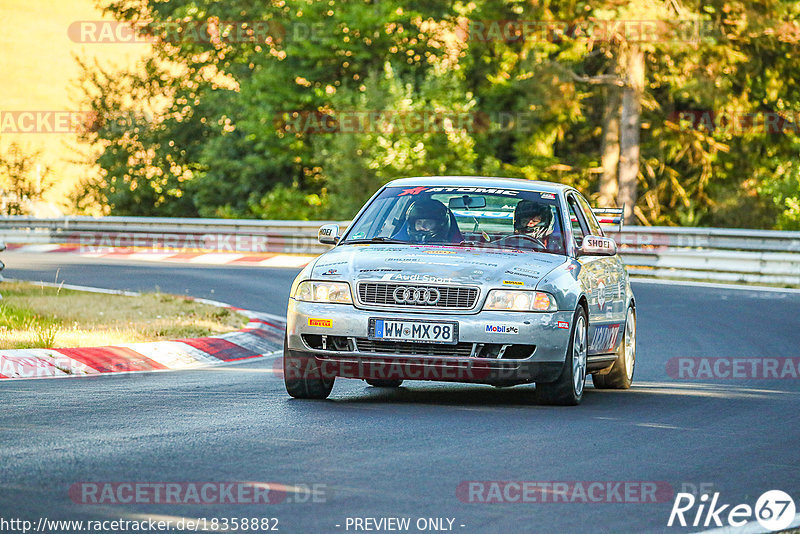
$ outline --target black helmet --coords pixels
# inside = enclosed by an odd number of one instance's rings
[[[514,215],[514,232],[520,234],[526,234],[538,239],[542,239],[548,235],[548,231],[552,222],[552,211],[548,205],[528,200],[521,200],[515,208]],[[542,221],[534,227],[528,226],[528,222],[532,219],[537,217]]]
[[[412,241],[418,243],[427,243],[435,241],[446,241],[450,230],[450,218],[449,211],[444,204],[436,200],[430,199],[421,199],[414,202],[408,209],[406,218],[408,234]],[[417,229],[417,224],[421,220],[425,221]]]

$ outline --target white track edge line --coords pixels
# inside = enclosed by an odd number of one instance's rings
[[[644,277],[630,276],[631,282],[638,283],[644,283],[664,285],[680,285],[694,287],[703,287],[723,289],[744,290],[768,292],[791,293],[795,293],[800,294],[800,289],[796,288],[783,288],[768,286],[759,286],[743,285],[727,284],[710,282],[656,279]]]

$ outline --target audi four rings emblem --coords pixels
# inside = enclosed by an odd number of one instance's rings
[[[426,305],[434,305],[439,302],[441,296],[439,290],[434,288],[426,288],[404,287],[400,286],[394,290],[393,295],[395,302],[400,303]]]

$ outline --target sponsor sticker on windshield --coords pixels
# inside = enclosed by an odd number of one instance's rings
[[[421,187],[410,188],[404,189],[400,192],[398,196],[414,195],[418,195],[420,193],[424,191],[429,188],[419,186]]]
[[[516,190],[497,188],[473,187],[435,187],[427,189],[429,193],[449,192],[462,193],[471,193],[492,194],[508,196],[517,196],[520,191]]]
[[[424,192],[428,194],[435,193],[464,193],[487,194],[500,195],[512,197],[516,197],[521,192],[517,190],[501,188],[473,187],[433,187],[419,186],[411,188],[402,188],[397,196],[417,195]]]

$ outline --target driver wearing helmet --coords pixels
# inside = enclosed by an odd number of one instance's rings
[[[518,235],[526,235],[540,241],[547,250],[554,250],[560,247],[560,240],[559,236],[554,234],[552,226],[553,220],[552,210],[547,204],[539,203],[526,199],[520,201],[515,208],[514,215],[514,233]]]
[[[421,199],[414,202],[407,211],[406,222],[407,232],[411,242],[419,244],[450,242],[451,222],[449,210],[443,203],[432,199]]]

